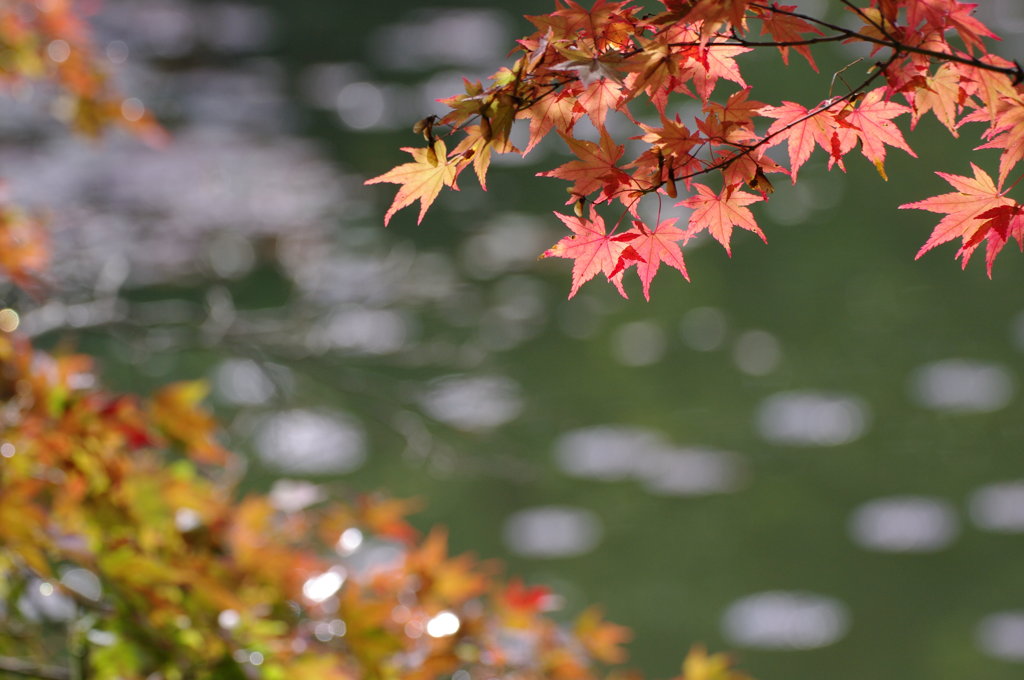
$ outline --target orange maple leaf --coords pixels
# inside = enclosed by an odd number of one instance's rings
[[[986,260],[989,277],[996,256],[1011,235],[1019,240],[1024,236],[1024,211],[1017,203],[1003,195],[1002,182],[997,186],[989,175],[972,163],[973,178],[936,172],[958,191],[935,196],[919,201],[898,206],[902,209],[911,208],[946,214],[938,223],[929,238],[916,255],[916,259],[938,245],[960,237],[963,244],[956,254],[965,269],[972,253],[982,240],[989,239],[989,245]]]
[[[543,253],[541,257],[560,257],[574,260],[571,291],[568,297],[572,298],[583,284],[600,272],[605,274],[624,298],[627,296],[622,286],[621,272],[612,274],[623,251],[627,247],[625,243],[606,233],[606,227],[603,219],[591,206],[589,219],[554,213],[574,234],[565,237]]]
[[[464,166],[460,157],[449,159],[444,141],[437,139],[431,147],[423,148],[402,147],[402,150],[410,153],[415,161],[400,165],[383,174],[365,181],[366,185],[386,182],[402,185],[385,215],[384,222],[386,227],[392,216],[399,210],[418,200],[422,203],[417,223],[421,223],[426,212],[444,186],[457,190],[456,181],[459,170]]]
[[[560,133],[567,136],[583,112],[576,109],[576,99],[565,91],[537,98],[529,108],[519,111],[518,117],[530,117],[529,141],[522,153],[524,157],[548,134],[553,127]]]
[[[198,462],[221,465],[226,462],[229,454],[216,440],[217,423],[213,416],[201,408],[201,403],[207,396],[209,387],[205,382],[196,380],[175,382],[164,387],[153,396],[149,409],[153,423],[171,438],[181,443],[190,457]]]
[[[730,241],[733,227],[737,226],[753,232],[766,242],[766,237],[757,225],[754,216],[746,206],[754,202],[761,201],[763,197],[741,191],[726,188],[717,194],[707,186],[694,182],[697,194],[676,204],[693,209],[686,235],[688,240],[705,229],[724,247],[727,253],[731,256]]]
[[[909,107],[882,98],[885,88],[881,87],[868,93],[858,104],[843,111],[838,117],[840,124],[853,126],[856,138],[860,139],[862,152],[866,158],[873,162],[883,179],[888,179],[884,169],[886,151],[885,144],[904,150],[916,159],[916,154],[908,145],[899,129],[890,119],[911,111]],[[841,149],[842,154],[847,151]]]
[[[1001,97],[996,107],[995,118],[990,127],[983,135],[988,141],[976,149],[993,148],[1004,149],[1000,157],[999,183],[1004,181],[1014,166],[1024,158],[1024,97],[1015,92],[1010,95]],[[974,119],[973,113],[970,119]]]
[[[602,188],[602,193],[594,202],[599,202],[610,199],[619,187],[629,183],[629,177],[615,165],[624,153],[623,145],[616,145],[611,137],[605,130],[601,130],[601,140],[600,145],[590,141],[577,139],[563,134],[562,136],[568,146],[580,158],[549,171],[537,173],[538,176],[559,178],[574,182],[570,192],[576,196],[585,196]]]
[[[601,609],[597,606],[591,606],[584,610],[576,620],[574,627],[574,633],[590,654],[599,661],[609,664],[619,664],[626,660],[627,654],[625,649],[621,646],[632,638],[632,633],[628,628],[604,620]]]
[[[924,76],[916,88],[906,93],[913,106],[912,128],[916,125],[921,116],[931,110],[938,119],[950,132],[954,137],[958,136],[956,117],[966,96],[966,91],[962,88],[960,72],[953,63],[944,63],[937,68],[935,74]]]
[[[716,45],[714,49],[706,48],[697,51],[684,65],[683,79],[692,78],[695,87],[699,96],[704,102],[708,101],[719,79],[723,78],[735,82],[744,88],[748,87],[740,72],[739,67],[734,58],[738,55],[753,51],[750,47],[724,46]]]
[[[759,112],[763,116],[777,119],[766,132],[770,140],[765,146],[769,148],[778,144],[783,140],[787,140],[792,180],[795,184],[799,169],[808,159],[816,144],[829,153],[829,169],[836,163],[843,169],[841,148],[851,149],[855,143],[855,135],[851,128],[840,125],[834,112],[829,109],[817,111],[789,101],[784,101],[782,106],[766,106]]]

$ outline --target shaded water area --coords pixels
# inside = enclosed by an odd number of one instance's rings
[[[44,301],[19,300],[23,328],[45,344],[68,343],[100,357],[104,377],[117,389],[144,391],[174,379],[207,377],[230,444],[250,455],[249,488],[276,488],[282,503],[304,503],[327,494],[379,488],[425,501],[417,525],[447,524],[453,549],[503,559],[509,571],[559,592],[567,618],[592,601],[635,631],[631,663],[656,676],[674,676],[686,648],[697,642],[735,651],[744,669],[762,680],[897,678],[904,680],[1012,680],[1024,673],[1024,423],[1020,417],[1024,374],[1024,261],[1013,251],[1002,256],[989,282],[979,262],[960,272],[951,246],[913,260],[936,220],[895,207],[946,190],[931,169],[966,175],[969,147],[927,120],[908,139],[921,158],[891,153],[884,183],[867,161],[851,160],[845,176],[815,154],[796,187],[777,180],[777,194],[758,212],[770,244],[740,233],[729,258],[713,243],[697,243],[685,251],[693,284],[665,274],[654,280],[650,304],[633,284],[628,302],[597,280],[568,302],[568,263],[535,258],[563,234],[552,214],[565,199],[562,183],[532,176],[563,161],[557,144],[543,144],[529,156],[496,159],[485,195],[466,174],[459,193],[442,196],[419,228],[412,208],[382,227],[392,188],[361,185],[407,157],[397,147],[418,144],[409,127],[461,88],[461,77],[484,78],[499,66],[514,38],[531,29],[519,15],[550,10],[539,0],[435,6],[295,0],[258,3],[106,0],[95,25],[126,89],[154,108],[175,137],[164,151],[113,134],[98,144],[70,137],[43,115],[45,91],[0,103],[1,168],[16,201],[49,208],[57,251],[54,292]],[[786,71],[775,54],[743,63],[759,99],[817,101],[828,95],[830,76],[859,55],[838,51],[822,59],[822,76],[797,63]],[[1005,56],[1021,56],[1024,11],[1010,1],[985,3],[986,18],[1006,34]],[[824,1],[798,3],[811,12],[835,7]],[[666,202],[662,216],[686,215]]]

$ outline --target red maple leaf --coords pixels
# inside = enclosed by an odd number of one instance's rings
[[[962,238],[962,244],[956,255],[961,259],[962,266],[966,267],[971,255],[981,241],[988,238],[989,244],[986,260],[989,276],[995,257],[1010,236],[1021,238],[1024,234],[1024,211],[1019,204],[1003,195],[1002,182],[997,186],[989,175],[972,163],[973,178],[938,172],[936,173],[954,187],[957,191],[935,196],[916,202],[900,205],[900,209],[911,208],[946,214],[939,222],[926,242],[917,254],[916,259],[938,245],[958,238]]]
[[[766,242],[766,238],[758,226],[752,213],[746,206],[754,202],[761,201],[763,197],[741,191],[727,188],[716,194],[711,188],[694,182],[697,194],[676,204],[694,209],[685,236],[689,239],[706,229],[725,249],[731,257],[730,241],[733,227],[737,226],[753,232]]]
[[[574,260],[571,291],[568,297],[572,298],[583,284],[600,272],[605,274],[623,297],[627,297],[622,285],[622,272],[612,274],[623,251],[627,247],[625,242],[607,234],[603,218],[591,206],[589,219],[554,213],[574,234],[563,238],[543,253],[541,257],[560,257]]]
[[[626,250],[633,250],[634,257],[627,258],[624,251],[611,275],[615,275],[634,264],[643,285],[643,292],[646,300],[650,300],[649,294],[650,284],[662,262],[680,271],[685,278],[689,280],[684,261],[678,242],[686,238],[686,233],[674,226],[677,218],[670,218],[659,223],[655,230],[650,230],[641,220],[634,220],[632,229],[612,239],[630,243]]]

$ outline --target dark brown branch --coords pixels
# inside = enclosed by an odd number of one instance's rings
[[[751,2],[752,7],[802,19],[845,35],[849,38],[887,47],[896,51],[918,54],[940,61],[954,62],[1006,75],[1013,78],[1015,84],[1024,81],[1024,69],[1018,62],[1014,61],[1014,68],[1003,67],[987,63],[975,57],[963,57],[955,54],[923,48],[903,43],[890,36],[884,29],[871,22],[877,28],[889,39],[878,38],[857,32],[812,16],[775,7]],[[841,0],[846,6],[851,6],[847,0]]]

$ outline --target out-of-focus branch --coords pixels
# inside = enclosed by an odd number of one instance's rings
[[[38,664],[11,657],[0,656],[0,672],[31,678],[36,678],[42,680],[70,680],[71,676],[69,670],[63,667]]]

